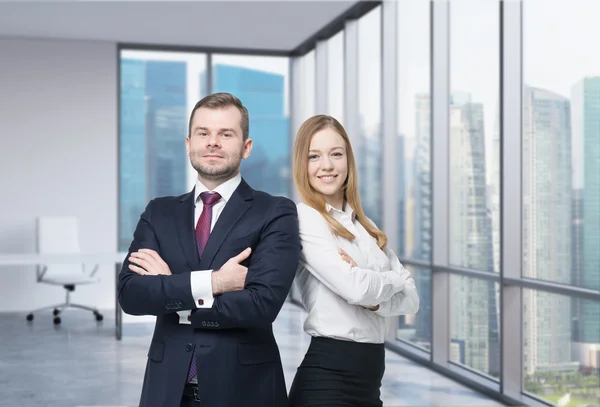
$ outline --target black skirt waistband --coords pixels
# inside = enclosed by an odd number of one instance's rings
[[[340,370],[346,371],[350,373],[355,373],[361,376],[365,375],[374,377],[378,377],[382,376],[385,369],[385,346],[383,343],[379,344],[356,342],[316,336],[312,339],[302,364],[305,367],[318,367],[327,369]]]

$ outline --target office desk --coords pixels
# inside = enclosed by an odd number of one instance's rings
[[[117,340],[121,340],[122,336],[122,311],[116,293],[116,285],[118,282],[118,277],[122,264],[128,253],[124,252],[113,252],[111,253],[89,253],[67,254],[39,254],[35,253],[17,254],[0,254],[0,269],[4,266],[41,266],[51,264],[81,264],[83,263],[91,265],[102,264],[113,264],[115,268],[115,335]]]

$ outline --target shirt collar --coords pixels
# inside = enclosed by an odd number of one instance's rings
[[[344,214],[348,216],[354,221],[356,217],[356,214],[348,202],[345,202],[343,211],[335,208],[326,202],[326,211],[332,215],[335,213],[340,214]]]
[[[194,202],[197,203],[202,192],[216,192],[221,195],[221,199],[227,203],[241,182],[241,175],[239,172],[238,174],[218,186],[212,191],[210,190],[203,184],[197,179],[196,182],[194,194]]]

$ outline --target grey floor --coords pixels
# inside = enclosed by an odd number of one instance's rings
[[[67,311],[63,316],[63,322],[57,329],[53,326],[51,313],[37,315],[33,323],[25,322],[25,313],[0,313],[0,407],[80,407],[87,406],[108,407],[137,406],[148,346],[153,326],[147,323],[127,323],[124,327],[123,341],[116,341],[114,335],[114,312],[105,312],[105,321],[97,323],[91,314],[83,311]],[[382,397],[385,406],[496,406],[501,404],[393,353],[388,351],[385,375],[382,388]],[[282,355],[288,387],[309,343],[309,337],[301,330],[305,312],[293,304],[285,304],[275,324],[275,331]]]

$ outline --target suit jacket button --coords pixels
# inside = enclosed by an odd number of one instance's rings
[[[187,352],[191,352],[193,348],[192,344],[188,343],[187,345],[186,343],[186,348],[185,348]]]

